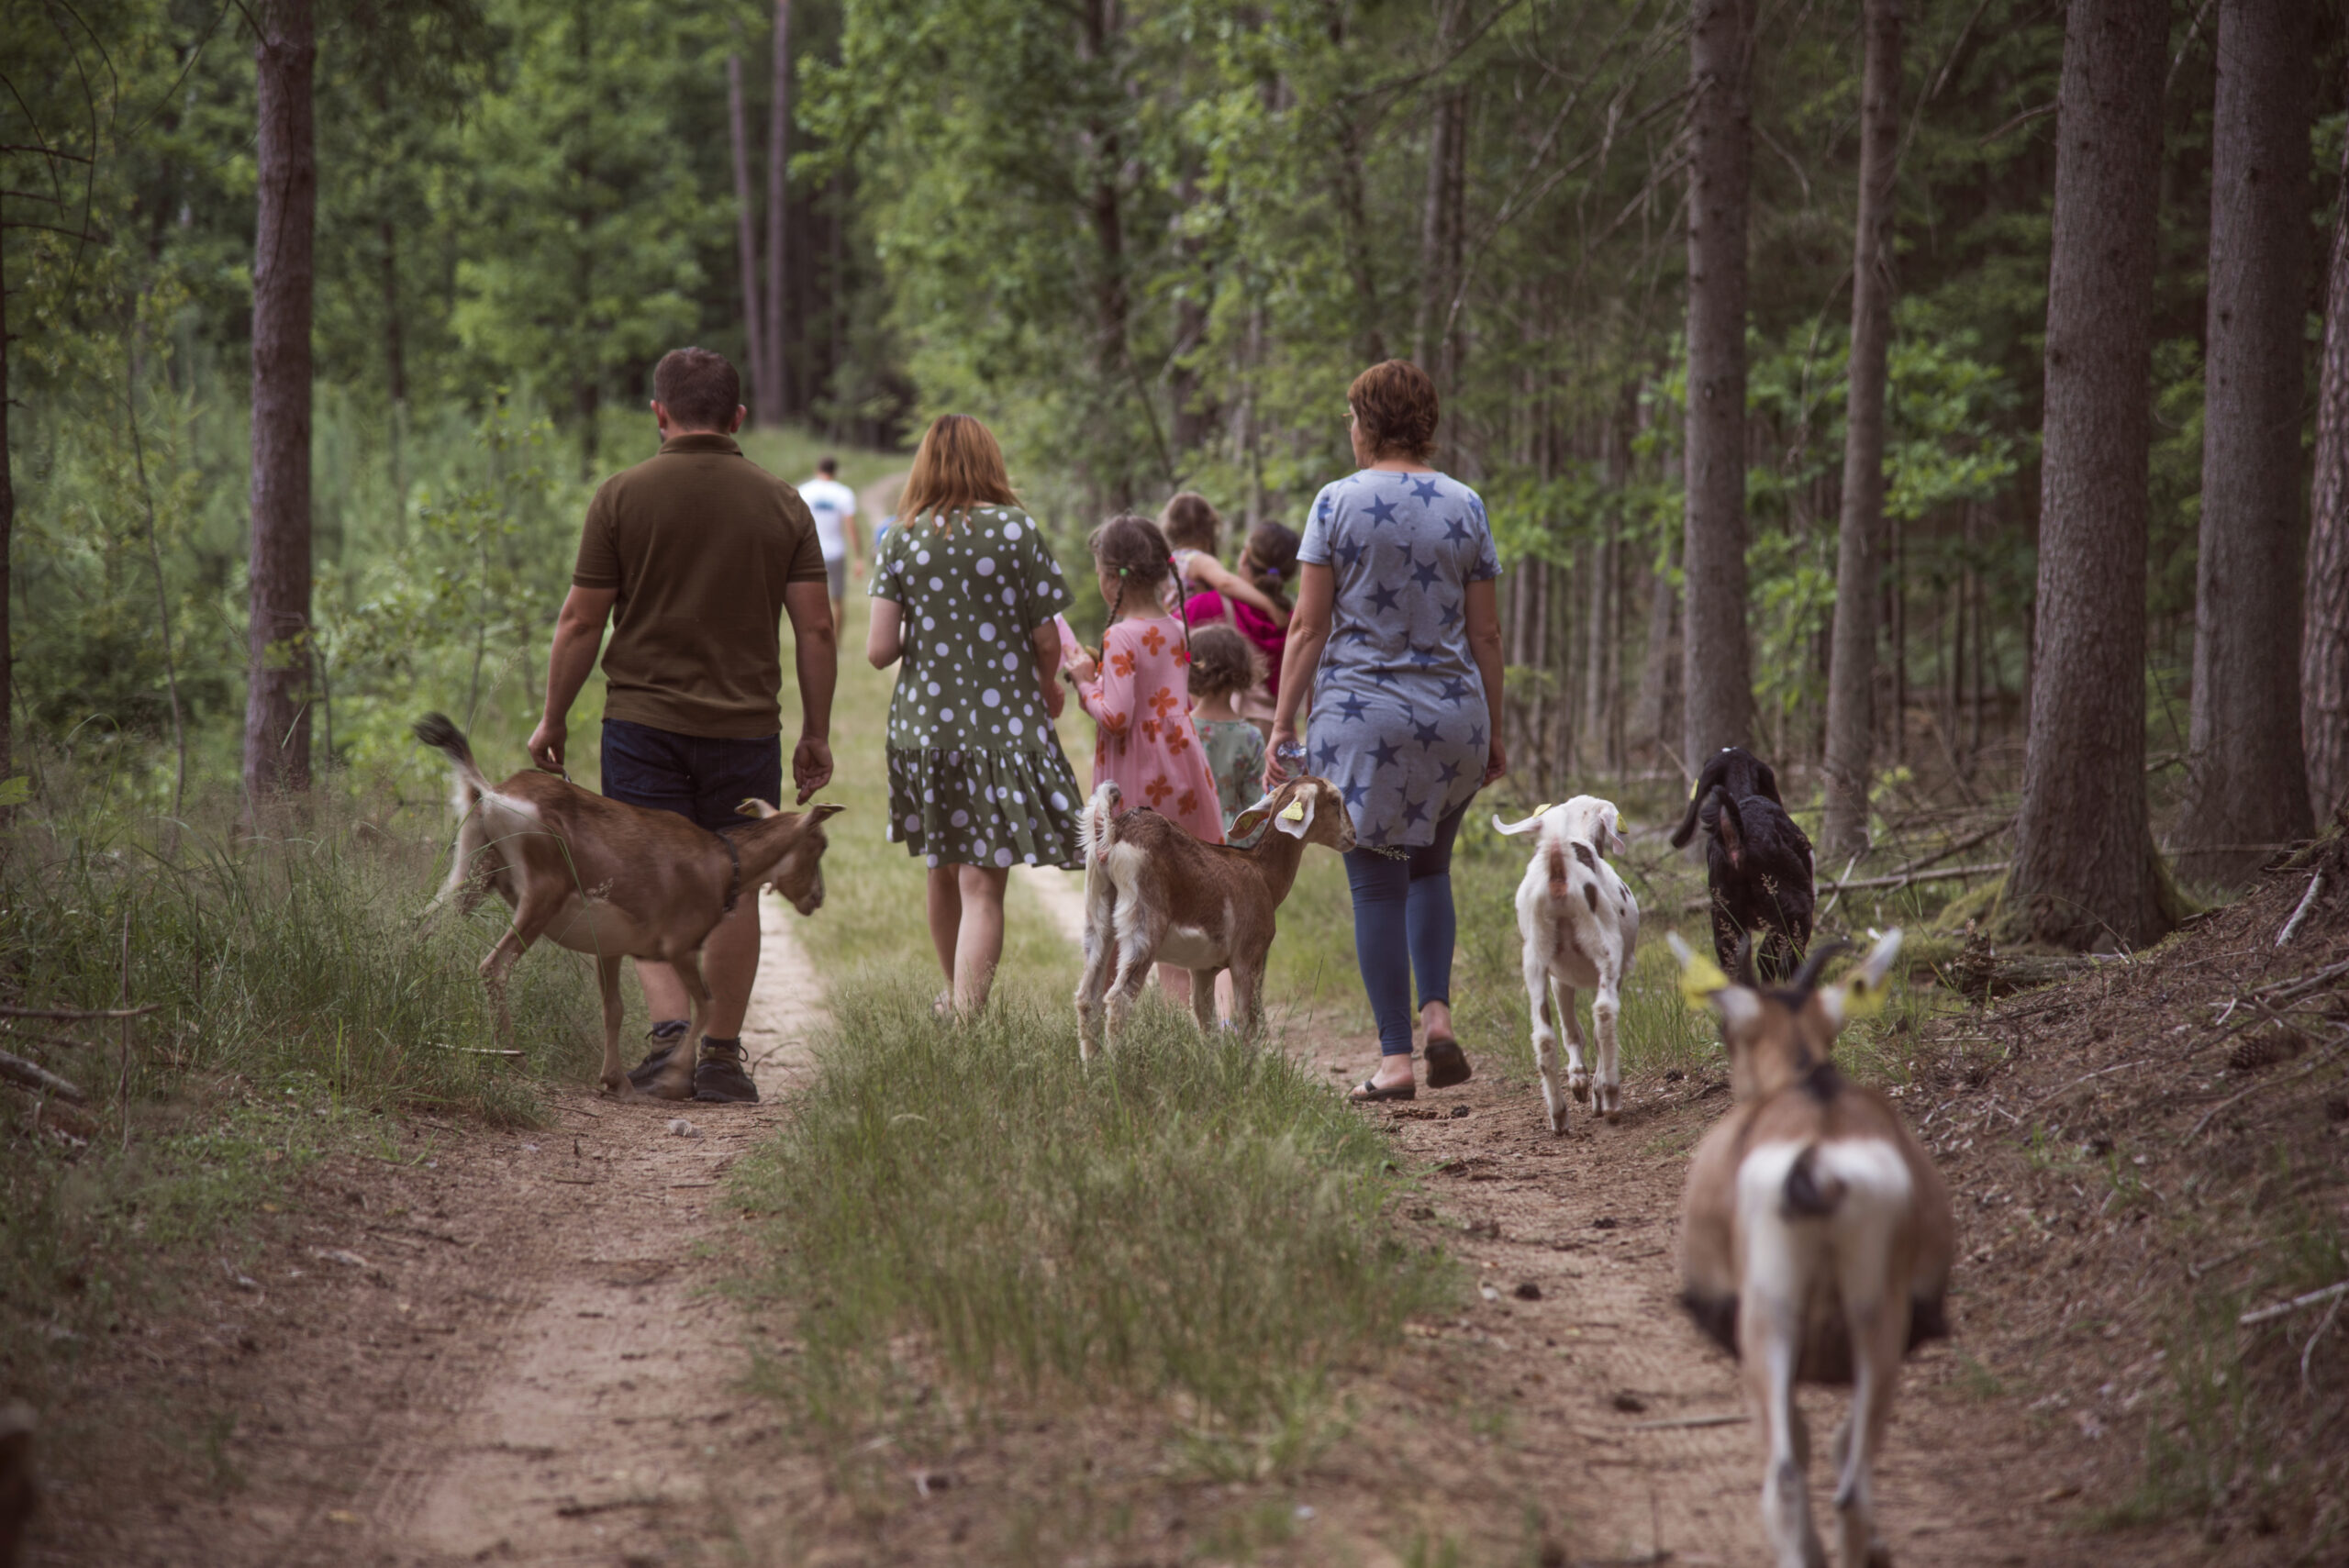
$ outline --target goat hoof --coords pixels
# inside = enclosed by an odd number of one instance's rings
[[[1588,1103],[1590,1095],[1590,1083],[1587,1077],[1578,1075],[1570,1079],[1569,1087],[1573,1099],[1577,1103]]]
[[[1549,1118],[1550,1129],[1553,1135],[1562,1137],[1566,1134],[1568,1128],[1568,1117],[1562,1108],[1552,1113]]]

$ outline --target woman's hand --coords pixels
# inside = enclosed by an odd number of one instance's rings
[[[1497,729],[1496,728],[1489,747],[1487,762],[1483,776],[1482,784],[1488,787],[1507,774],[1508,767],[1504,743]]]
[[[1297,744],[1299,738],[1293,723],[1286,726],[1275,723],[1267,744],[1263,784],[1267,793],[1288,782],[1291,776],[1281,764],[1280,758],[1282,747]]]

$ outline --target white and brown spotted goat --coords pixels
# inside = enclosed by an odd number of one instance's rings
[[[1121,795],[1115,782],[1103,782],[1082,812],[1078,834],[1085,865],[1084,970],[1075,996],[1082,1056],[1089,1061],[1097,1042],[1106,995],[1108,1033],[1116,1035],[1156,962],[1189,970],[1195,1015],[1203,1032],[1215,1028],[1214,975],[1230,970],[1236,1021],[1251,1036],[1262,1027],[1261,986],[1278,908],[1291,889],[1306,845],[1322,844],[1342,854],[1353,847],[1354,836],[1341,794],[1325,779],[1306,777],[1286,784],[1236,818],[1232,834],[1241,837],[1270,820],[1270,828],[1252,847],[1204,844],[1175,823],[1145,806],[1118,814]]]
[[[1871,1478],[1905,1355],[1920,1342],[1947,1333],[1943,1303],[1952,1262],[1954,1226],[1946,1188],[1937,1171],[1884,1095],[1844,1081],[1831,1059],[1833,1042],[1847,1018],[1878,1000],[1901,940],[1897,929],[1882,938],[1861,967],[1842,985],[1818,986],[1818,973],[1835,948],[1817,949],[1785,986],[1765,988],[1754,980],[1750,938],[1739,955],[1740,984],[1672,937],[1687,995],[1717,1013],[1730,1060],[1734,1105],[1696,1150],[1687,1184],[1682,1231],[1683,1302],[1701,1328],[1741,1361],[1749,1406],[1768,1450],[1761,1501],[1764,1529],[1777,1568],[1816,1568],[1825,1561],[1809,1508],[1807,1430],[1794,1396],[1797,1383],[1852,1385],[1852,1405],[1832,1446],[1842,1568],[1889,1563],[1875,1528]]]
[[[1623,851],[1620,815],[1611,802],[1580,795],[1511,825],[1494,818],[1496,831],[1511,836],[1540,829],[1535,852],[1515,897],[1518,923],[1523,941],[1523,974],[1531,1013],[1533,1047],[1551,1130],[1564,1133],[1569,1114],[1556,1080],[1557,1032],[1549,1018],[1553,999],[1567,1041],[1567,1085],[1575,1102],[1590,1100],[1594,1087],[1574,1006],[1577,986],[1593,990],[1592,1019],[1597,1058],[1597,1109],[1611,1123],[1620,1116],[1620,1083],[1618,1036],[1620,986],[1632,963],[1639,929],[1637,902],[1604,857]]]

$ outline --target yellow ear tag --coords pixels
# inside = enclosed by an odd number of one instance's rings
[[[1875,1016],[1883,1010],[1889,984],[1871,984],[1864,972],[1854,976],[1844,987],[1844,1016],[1846,1020]]]
[[[1305,811],[1301,803],[1294,800],[1279,813],[1281,819],[1288,821],[1300,821],[1304,819]]]
[[[1534,817],[1539,817],[1552,808],[1551,804],[1547,803],[1536,806],[1531,814]]]
[[[1680,988],[1687,1005],[1693,1010],[1705,1010],[1709,1005],[1709,998],[1713,994],[1729,988],[1731,983],[1727,975],[1712,959],[1693,952],[1684,964],[1680,980]]]

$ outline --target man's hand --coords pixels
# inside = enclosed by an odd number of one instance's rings
[[[826,739],[804,735],[798,741],[793,756],[793,778],[797,790],[797,805],[804,806],[831,780],[834,762]]]
[[[567,736],[567,725],[551,718],[542,718],[528,742],[528,751],[534,763],[541,770],[561,775],[565,773],[562,753]]]

